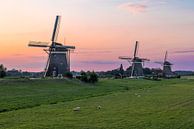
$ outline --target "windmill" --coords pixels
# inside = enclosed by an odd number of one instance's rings
[[[176,75],[172,72],[172,66],[173,64],[168,61],[168,52],[167,50],[165,54],[164,61],[162,62],[154,62],[160,64],[161,64],[163,68],[163,77],[172,77]]]
[[[144,75],[143,70],[143,66],[145,61],[151,61],[148,59],[138,57],[139,42],[137,40],[135,46],[134,54],[132,58],[128,57],[119,57],[119,59],[126,60],[132,65],[132,68],[130,78],[134,78],[137,77],[135,78],[143,77]]]
[[[44,50],[48,55],[48,59],[46,64],[44,77],[51,76],[49,77],[65,76],[63,75],[67,72],[70,72],[70,52],[75,49],[75,46],[71,46],[63,45],[62,43],[58,43],[57,40],[60,26],[61,16],[56,16],[56,20],[54,26],[53,34],[52,35],[51,43],[49,46],[49,43],[40,42],[30,41],[28,45],[30,47],[40,47],[45,48]]]

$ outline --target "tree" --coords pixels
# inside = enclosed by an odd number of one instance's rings
[[[1,63],[0,68],[0,78],[4,78],[6,75],[6,69]]]
[[[152,72],[150,68],[144,68],[143,71],[145,75],[152,75]]]
[[[131,76],[132,68],[132,66],[130,66],[126,69],[125,73],[127,76]]]
[[[125,72],[122,64],[121,63],[119,70],[119,72],[122,79],[124,75],[124,71]]]

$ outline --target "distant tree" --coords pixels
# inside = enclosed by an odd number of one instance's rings
[[[113,77],[119,79],[125,77],[127,75],[128,75],[126,71],[125,73],[125,71],[122,64],[121,63],[120,67],[119,67],[116,69],[111,70],[107,71],[104,71],[98,72],[98,76],[104,78],[109,77],[107,78],[112,78]]]
[[[0,68],[0,78],[4,78],[6,75],[6,70],[7,70],[1,63]]]
[[[122,64],[121,63],[119,70],[119,72],[122,79],[124,75],[124,71],[125,72]]]
[[[145,75],[152,75],[152,70],[149,68],[144,68],[143,71]]]
[[[126,69],[125,73],[127,76],[131,76],[132,68],[132,66],[130,66]]]

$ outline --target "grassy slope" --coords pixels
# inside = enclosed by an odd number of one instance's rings
[[[64,81],[41,80],[37,81],[13,80],[15,81],[3,81],[0,85],[0,109],[4,109],[5,112],[0,113],[0,127],[5,128],[17,128],[22,129],[31,128],[35,129],[50,128],[61,128],[90,129],[105,128],[103,129],[135,128],[139,129],[141,128],[148,129],[152,128],[155,129],[159,128],[161,129],[194,128],[193,120],[194,121],[194,80],[165,80],[160,82],[156,82],[141,80],[102,80],[95,86],[86,85],[78,82]],[[73,112],[73,107],[81,106],[81,112]],[[99,105],[103,107],[99,110],[95,108]]]

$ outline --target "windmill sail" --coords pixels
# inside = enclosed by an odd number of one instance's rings
[[[46,77],[48,70],[51,57],[51,53],[49,53],[46,65],[45,70],[44,78],[45,77]]]
[[[134,53],[134,58],[137,57],[138,51],[138,45],[139,45],[138,41],[136,41]]]
[[[184,53],[194,53],[194,50],[186,50],[182,51],[175,51],[175,53],[181,53],[179,54]]]
[[[28,45],[30,47],[49,47],[48,43],[49,44],[50,43],[42,42],[30,41]]]
[[[168,51],[166,51],[164,61],[165,63],[167,61]]]
[[[52,44],[53,46],[55,42],[56,43],[58,36],[60,26],[61,16],[56,16],[56,20],[55,23],[52,37],[51,42],[52,40]]]

